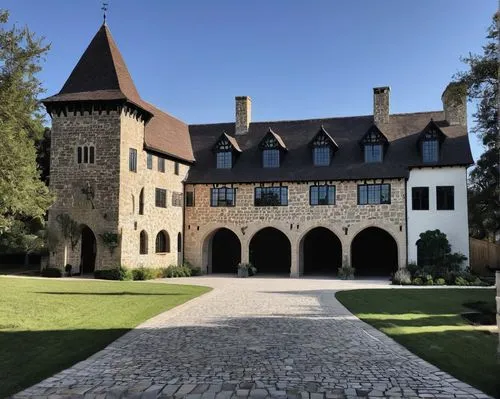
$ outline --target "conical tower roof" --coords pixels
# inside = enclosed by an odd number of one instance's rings
[[[103,24],[96,34],[83,54],[59,93],[44,100],[44,102],[67,101],[104,100],[112,100],[125,99],[139,105],[140,97],[121,54],[106,24]]]

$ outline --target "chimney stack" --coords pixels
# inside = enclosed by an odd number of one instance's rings
[[[453,82],[448,84],[441,97],[443,104],[443,108],[445,115],[445,120],[451,125],[456,125],[467,126],[467,99],[466,94],[467,90],[465,84]]]
[[[251,122],[251,98],[247,96],[236,96],[235,99],[236,110],[235,111],[236,116],[235,127],[235,135],[243,135],[247,133]]]
[[[387,87],[381,87],[373,88],[374,96],[374,108],[373,112],[374,118],[374,122],[377,124],[383,124],[389,122],[389,109],[390,91],[390,87],[386,86]]]

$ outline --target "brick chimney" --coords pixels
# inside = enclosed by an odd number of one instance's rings
[[[247,133],[251,122],[251,98],[247,96],[236,96],[235,99],[235,114],[236,118],[235,123],[235,135],[243,135]]]
[[[389,122],[389,109],[390,91],[390,87],[386,86],[387,87],[381,87],[373,88],[374,96],[374,108],[373,112],[374,118],[374,122],[377,124],[383,124]]]
[[[467,108],[466,85],[459,83],[453,82],[448,84],[441,97],[443,104],[443,108],[445,115],[445,120],[451,125],[456,125],[467,126]]]

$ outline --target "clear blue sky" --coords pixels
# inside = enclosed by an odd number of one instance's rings
[[[372,114],[372,87],[391,85],[391,113],[401,113],[442,109],[440,95],[454,73],[465,68],[459,57],[481,51],[487,29],[497,6],[497,0],[421,0],[417,1],[385,0],[254,0],[250,1],[220,0],[109,0],[108,25],[123,55],[138,89],[143,98],[189,123],[202,123],[232,121],[234,117],[234,95],[250,95],[253,101],[253,120],[258,121]],[[11,10],[11,22],[25,25],[51,43],[52,47],[40,76],[48,95],[57,93],[102,22],[101,2],[94,0],[3,0],[1,7]],[[475,136],[470,139],[476,159],[482,150]],[[469,115],[475,107],[469,103]]]

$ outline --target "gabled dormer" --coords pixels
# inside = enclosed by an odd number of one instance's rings
[[[239,146],[235,138],[228,135],[227,133],[223,132],[213,147],[213,150],[216,155],[216,168],[221,169],[231,169],[237,157],[242,151]]]
[[[314,137],[309,144],[312,150],[312,157],[314,166],[329,166],[333,155],[339,148],[337,144],[333,138],[329,134],[322,125],[319,131]]]
[[[270,128],[266,134],[259,144],[259,148],[262,153],[262,166],[265,168],[276,168],[280,167],[281,161],[284,154],[287,150],[286,146],[281,137],[277,134]]]
[[[439,158],[441,146],[444,141],[446,136],[435,122],[431,118],[431,120],[428,124],[423,130],[420,135],[417,142],[418,148],[420,152],[422,161],[424,163],[435,163],[439,161]]]
[[[361,140],[360,143],[364,153],[364,163],[370,163],[383,162],[384,154],[387,148],[389,143],[386,137],[380,130],[376,125],[372,125],[365,134]]]

